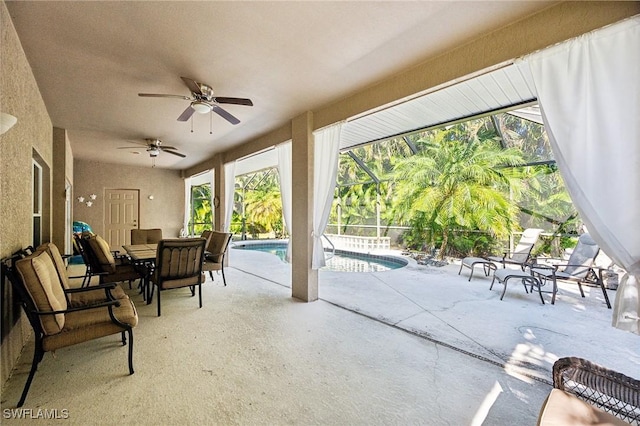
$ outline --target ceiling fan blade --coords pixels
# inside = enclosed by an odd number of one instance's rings
[[[118,147],[115,149],[141,149],[144,147],[140,146],[133,146],[129,147]]]
[[[234,125],[240,123],[240,120],[225,110],[220,107],[216,105],[211,105],[212,109],[212,111],[216,113]]]
[[[178,118],[177,120],[180,121],[188,121],[191,117],[195,111],[191,106],[188,106]]]
[[[160,149],[165,150],[177,150],[178,148],[172,146],[168,146],[163,145],[159,146]]]
[[[138,96],[143,97],[152,97],[173,98],[177,98],[185,100],[191,100],[191,98],[186,96],[181,95],[161,94],[140,93],[139,92]]]
[[[162,149],[162,151],[167,153],[171,154],[184,158],[186,157],[186,155],[176,152],[170,150]]]
[[[196,94],[202,95],[201,89],[198,83],[195,81],[191,79],[183,77],[181,77],[181,78],[185,84],[186,84],[190,91]]]
[[[253,106],[252,100],[244,98],[224,97],[216,97],[214,98],[217,103],[226,104],[233,104],[238,105]]]

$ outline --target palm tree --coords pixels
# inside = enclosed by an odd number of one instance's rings
[[[190,230],[190,235],[200,235],[205,230],[209,230],[212,228],[213,218],[211,204],[211,184],[203,184],[196,186],[192,186],[191,191],[191,206],[192,210],[191,215]]]
[[[506,238],[517,223],[517,211],[509,196],[517,197],[520,192],[519,180],[514,169],[503,167],[522,164],[522,154],[516,149],[502,149],[493,134],[487,131],[485,121],[477,120],[453,126],[449,128],[425,133],[423,139],[419,141],[422,149],[419,153],[400,162],[396,170],[396,195],[399,205],[399,211],[404,211],[413,227],[414,237],[418,235],[428,246],[439,247],[441,256],[445,256],[450,238],[456,230],[477,230],[485,232],[496,238]]]
[[[283,219],[278,176],[275,169],[268,169],[237,177],[236,180],[236,194],[240,202],[240,207],[239,211],[242,213],[243,227],[246,227],[243,232],[247,231],[255,236],[260,233],[269,232],[273,232],[277,237],[281,237],[283,233]]]

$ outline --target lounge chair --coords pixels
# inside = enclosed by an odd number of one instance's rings
[[[492,270],[496,270],[496,263],[501,264],[504,269],[507,264],[519,265],[524,272],[525,267],[530,261],[531,252],[543,229],[529,228],[523,232],[521,237],[513,252],[506,251],[500,256],[474,257],[466,257],[462,259],[460,269],[458,273],[460,275],[463,267],[467,267],[471,270],[469,280],[470,281],[473,275],[474,267],[482,264],[485,276],[489,276]]]
[[[596,258],[600,250],[598,246],[589,234],[585,233],[580,236],[577,244],[567,261],[563,263],[559,263],[551,265],[539,264],[532,264],[531,269],[532,273],[543,283],[548,280],[551,280],[553,284],[552,297],[552,303],[554,305],[557,291],[557,280],[577,283],[582,297],[585,297],[582,285],[597,286],[601,288],[607,307],[611,310],[611,306],[602,276],[602,269],[593,266]]]

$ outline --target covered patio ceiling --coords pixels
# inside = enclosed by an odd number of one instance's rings
[[[469,2],[361,1],[326,2],[314,1],[271,2],[239,1],[230,2],[212,1],[186,2],[174,1],[100,2],[76,1],[60,2],[6,1],[6,5],[54,126],[67,130],[75,159],[151,167],[149,156],[141,149],[121,149],[147,138],[158,138],[188,156],[159,155],[156,167],[184,170],[279,128],[306,111],[315,111],[358,93],[398,73],[552,6],[556,2],[536,1],[477,1]],[[138,93],[190,95],[181,75],[208,84],[218,96],[250,98],[255,106],[224,105],[241,122],[234,126],[216,114],[195,115],[190,123],[175,120],[189,104],[183,99],[139,98]],[[350,144],[382,137],[378,122],[390,119],[383,114],[351,123],[345,135]],[[394,133],[411,127],[406,121]],[[449,112],[465,113],[463,107]]]
[[[529,71],[510,63],[466,77],[442,87],[432,89],[428,92],[395,103],[348,120],[342,131],[341,150],[346,151],[357,146],[361,146],[426,129],[506,110],[512,114],[542,124],[542,120],[537,106],[535,89]],[[267,150],[237,161],[236,169],[237,176],[277,165],[277,156],[274,150]]]

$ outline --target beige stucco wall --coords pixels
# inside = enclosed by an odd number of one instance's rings
[[[66,194],[65,192],[66,182],[73,183],[73,157],[66,130],[58,128],[53,128],[53,162],[56,166],[53,170],[52,189],[51,193],[52,211],[52,227],[53,231],[51,241],[65,253],[69,252],[66,248],[70,248],[70,237],[65,235],[66,223]]]
[[[19,118],[17,124],[0,138],[0,247],[0,257],[4,257],[21,248],[30,244],[32,238],[31,183],[32,158],[34,149],[50,169],[52,169],[52,124],[30,67],[11,21],[4,2],[0,6],[0,96],[0,109]],[[25,340],[30,334],[30,327],[24,316],[1,343],[1,380],[3,384],[20,353]],[[7,294],[3,293],[3,315],[7,314]]]
[[[74,164],[74,179],[73,220],[78,220],[90,224],[94,232],[104,235],[104,195],[106,189],[126,189],[139,190],[139,228],[162,228],[164,238],[177,237],[183,225],[184,207],[184,182],[179,171],[147,167],[134,167],[80,160],[76,160]],[[77,196],[86,196],[94,193],[98,196],[91,208],[77,201]],[[149,200],[148,195],[153,195],[153,200]]]

